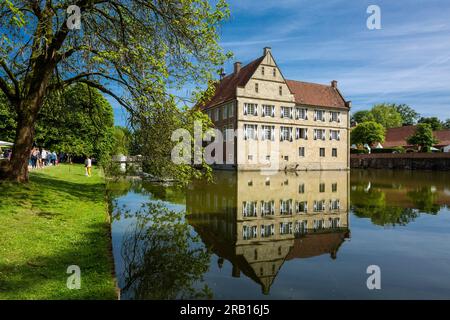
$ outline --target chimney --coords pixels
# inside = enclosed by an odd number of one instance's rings
[[[331,87],[336,88],[337,88],[337,82],[338,81],[334,80],[332,81],[331,82]]]
[[[235,62],[234,65],[234,72],[235,74],[239,73],[239,72],[241,69],[241,62]]]
[[[271,52],[271,47],[264,47],[263,51],[263,55],[265,56],[269,53]]]

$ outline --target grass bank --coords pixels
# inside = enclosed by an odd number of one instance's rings
[[[62,165],[31,172],[29,184],[22,185],[0,182],[0,299],[116,299],[115,284],[112,273],[113,263],[110,251],[110,240],[107,204],[105,197],[105,182],[101,172],[94,167],[92,178],[84,176],[84,167],[80,165]],[[69,265],[78,265],[81,272],[81,289],[67,289],[67,280],[70,275],[66,273]]]

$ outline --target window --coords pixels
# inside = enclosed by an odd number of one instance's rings
[[[257,125],[245,124],[244,125],[244,140],[257,140]]]
[[[325,141],[325,129],[314,129],[314,140],[321,140]]]
[[[297,221],[295,224],[295,234],[297,235],[301,235],[307,233],[307,220],[303,220],[301,221]]]
[[[330,218],[329,220],[329,224],[330,228],[339,228],[340,226],[340,218]]]
[[[330,111],[330,122],[336,122],[340,123],[340,112],[336,112]]]
[[[283,235],[288,234],[292,234],[292,222],[281,222],[280,225],[280,234]]]
[[[248,155],[248,160],[251,160],[249,161],[253,160],[253,155]]]
[[[234,105],[233,103],[229,105],[229,117],[233,117],[234,115]]]
[[[332,192],[337,192],[337,188],[338,184],[337,183],[333,183],[332,186]]]
[[[308,129],[304,128],[296,128],[296,139],[302,139],[307,140],[308,138]]]
[[[258,105],[256,104],[248,103],[244,103],[244,115],[250,115],[257,116],[258,114]]]
[[[288,199],[290,200],[280,200],[280,214],[283,215],[291,215],[292,213],[292,199]]]
[[[287,161],[289,161],[289,156],[284,156],[284,160]]]
[[[338,199],[336,200],[330,200],[330,210],[339,210],[340,208],[340,200]]]
[[[326,204],[325,206],[325,200],[320,200],[322,201],[314,201],[314,207],[313,205],[314,212],[320,212],[325,211]]]
[[[264,71],[265,71],[263,66],[262,68],[261,66],[261,73],[263,77],[264,75]]]
[[[300,194],[304,194],[305,192],[305,184],[303,183],[304,184],[300,184],[299,187],[299,192]]]
[[[282,105],[281,110],[281,118],[291,118],[292,120],[293,116],[293,108],[291,107],[283,107]]]
[[[256,217],[257,215],[257,202],[255,201],[248,202],[244,201],[243,204],[243,216],[246,217]]]
[[[214,121],[218,121],[219,119],[219,108],[217,108],[213,110],[214,117]]]
[[[275,127],[273,126],[262,125],[262,132],[261,136],[262,140],[269,140],[274,141],[274,135]]]
[[[273,216],[275,211],[274,205],[274,201],[261,201],[261,216],[266,216],[270,215]]]
[[[299,155],[300,157],[304,157],[305,155],[305,147],[299,147]]]
[[[266,155],[266,160],[269,161],[270,161],[270,155]],[[266,180],[266,185],[270,185],[270,181],[268,181],[268,184]]]
[[[282,86],[279,86],[279,95],[282,95]]]
[[[307,120],[308,120],[307,111],[309,109],[303,108],[296,108],[296,119]]]
[[[269,224],[271,225],[261,225],[261,237],[266,238],[264,237],[269,237],[275,234],[275,229],[274,224]]]
[[[258,83],[255,83],[255,92],[258,93],[259,91],[259,87]]]
[[[307,201],[299,201],[301,202],[296,202],[296,213],[306,213],[308,210],[308,206]]]
[[[314,220],[313,223],[313,228],[316,229],[324,229],[325,225],[324,223],[324,219],[319,219],[321,220]]]
[[[276,68],[273,68],[273,76],[276,77]]]
[[[248,226],[244,225],[243,228],[243,239],[246,240],[247,240],[258,237],[257,236],[257,226]]]
[[[325,111],[321,110],[315,110],[314,115],[314,121],[325,121]]]
[[[320,183],[319,186],[319,191],[320,193],[324,193],[325,191],[325,183]]]
[[[332,148],[332,157],[337,157],[337,148]]]
[[[292,141],[292,128],[290,127],[282,127],[284,126],[280,127],[280,141]]]
[[[320,157],[325,157],[325,148],[320,148]]]
[[[221,107],[222,120],[223,119],[227,119],[228,117],[228,105],[225,105]]]
[[[339,141],[340,139],[340,130],[330,130],[330,140],[335,140]]]
[[[275,115],[275,106],[271,105],[262,105],[262,115],[263,117],[268,116],[274,117]]]

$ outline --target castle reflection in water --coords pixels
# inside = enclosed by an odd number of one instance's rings
[[[332,259],[336,259],[340,247],[344,241],[350,237],[349,220],[349,171],[317,171],[290,173],[281,172],[274,175],[263,175],[259,172],[215,172],[214,183],[195,182],[190,185],[186,197],[188,220],[205,243],[219,258],[219,268],[227,259],[233,265],[232,277],[240,277],[241,273],[259,283],[264,294],[268,294],[271,286],[285,261],[308,258],[327,254]]]

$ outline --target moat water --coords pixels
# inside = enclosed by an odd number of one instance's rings
[[[124,180],[109,183],[108,188],[112,201],[112,235],[115,266],[122,299],[430,299],[450,299],[450,173],[410,171],[355,170],[350,173],[335,171],[289,173],[281,172],[267,177],[257,172],[216,172],[213,182],[194,181],[185,188]],[[369,266],[379,266],[379,273],[367,273]]]

